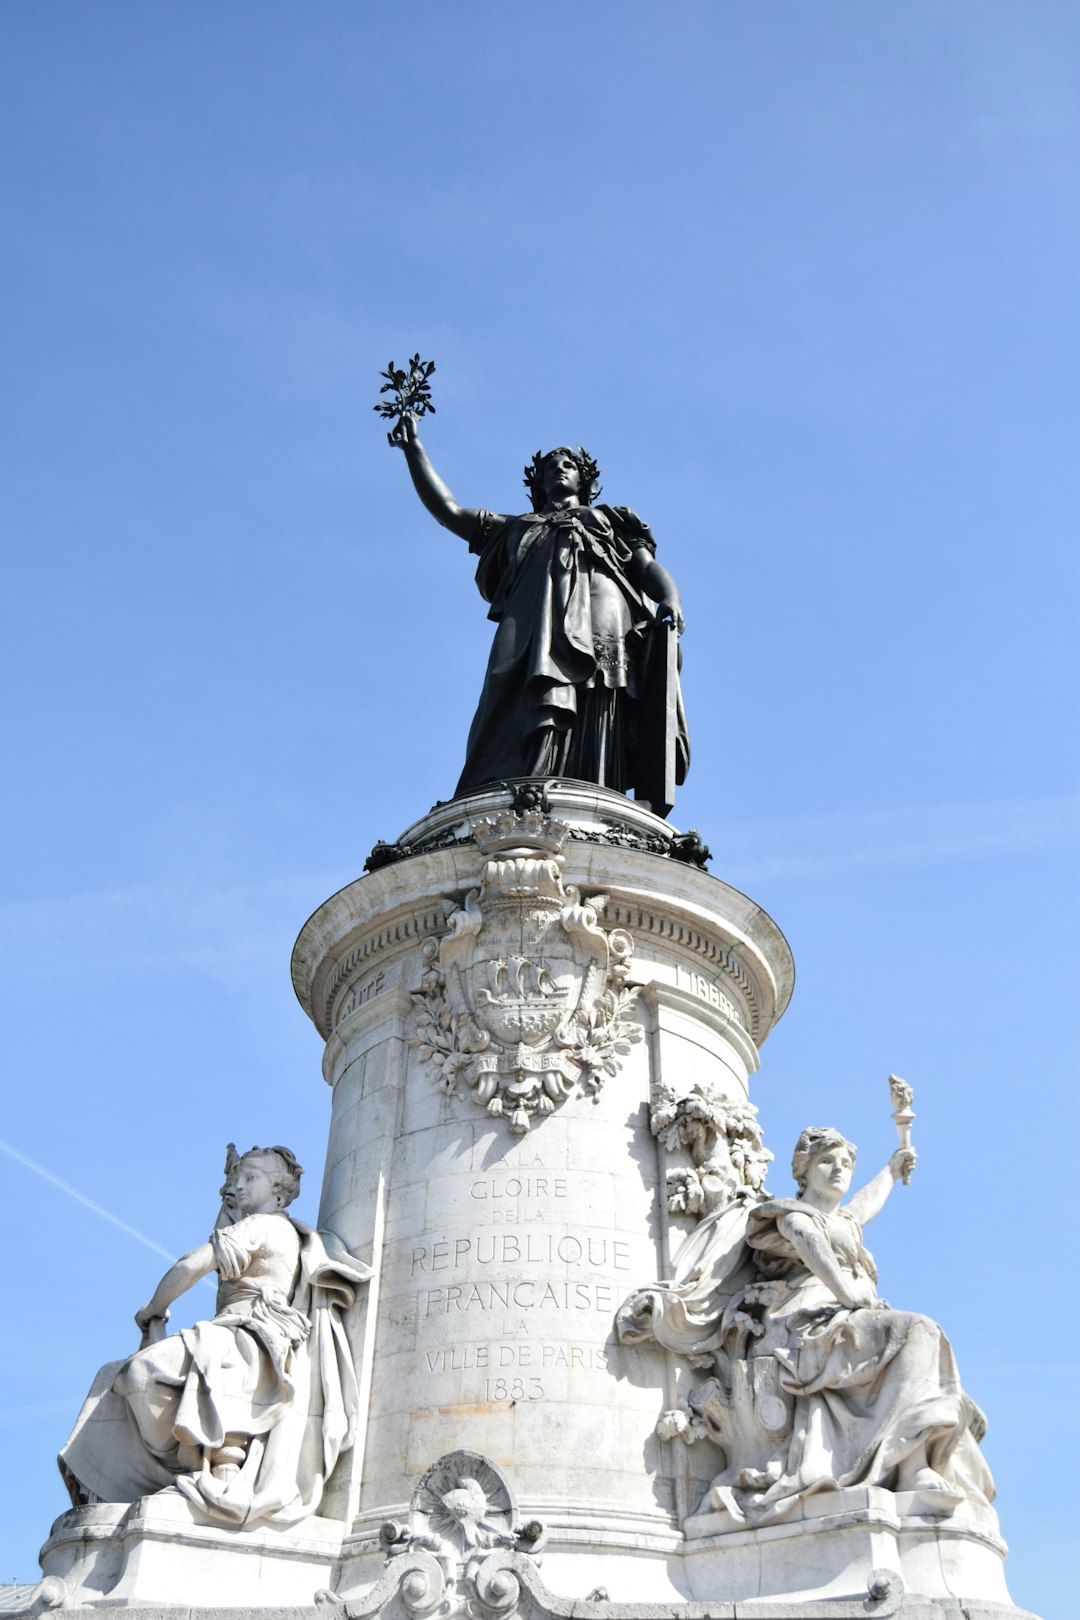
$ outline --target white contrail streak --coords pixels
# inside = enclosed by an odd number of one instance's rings
[[[0,1149],[18,1162],[38,1175],[90,1210],[171,1263],[176,1259],[175,1255],[120,1219],[75,1188],[0,1138]]]

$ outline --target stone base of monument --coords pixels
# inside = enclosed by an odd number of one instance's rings
[[[258,1528],[247,1530],[200,1522],[197,1512],[182,1496],[167,1490],[129,1504],[99,1504],[71,1509],[56,1520],[40,1556],[44,1574],[64,1582],[64,1607],[90,1605],[127,1609],[160,1606],[262,1608],[311,1604],[316,1591],[331,1585],[344,1529],[340,1522],[313,1515],[291,1529]]]
[[[472,1620],[1018,1620],[1001,1574],[1004,1551],[993,1511],[866,1487],[811,1496],[777,1524],[746,1530],[719,1514],[694,1513],[707,1479],[697,1482],[667,1418],[695,1416],[687,1375],[658,1343],[625,1332],[626,1302],[691,1254],[718,1196],[759,1194],[768,1157],[748,1097],[760,1047],[790,998],[794,964],[780,930],[754,902],[706,872],[702,844],[620,795],[582,783],[530,782],[502,786],[437,807],[392,844],[377,845],[364,876],[322,904],[303,928],[292,959],[295,990],[326,1043],[323,1072],[334,1096],[319,1220],[372,1274],[344,1323],[359,1385],[361,1420],[352,1448],[341,1453],[316,1515],[287,1530],[209,1523],[172,1489],[128,1503],[75,1508],[58,1518],[41,1556],[46,1579],[7,1614],[90,1607],[132,1620],[249,1612],[266,1620],[424,1620],[466,1613]]]
[[[1016,1617],[1002,1568],[1006,1552],[994,1510],[963,1503],[948,1517],[936,1510],[931,1494],[858,1487],[813,1496],[780,1523],[755,1529],[735,1528],[725,1513],[691,1515],[682,1530],[658,1534],[655,1526],[639,1525],[637,1536],[627,1524],[597,1519],[590,1532],[580,1520],[572,1527],[545,1520],[544,1551],[527,1567],[541,1576],[555,1614],[566,1601],[602,1588],[614,1615],[650,1605],[691,1615],[693,1602],[707,1603],[711,1614],[755,1612],[744,1608],[748,1601],[769,1599],[787,1606],[782,1613],[828,1616],[848,1611],[821,1606],[825,1600],[863,1603],[880,1587],[877,1603],[856,1611],[870,1615],[921,1613],[915,1604],[932,1605],[927,1612],[946,1613],[960,1599],[971,1617],[1005,1611]],[[346,1544],[336,1593],[353,1615],[374,1615],[373,1601],[385,1577],[385,1552],[371,1532]],[[894,1600],[902,1598],[907,1607],[883,1608],[886,1584]]]
[[[668,1357],[654,1346],[616,1344],[613,1317],[636,1280],[655,1276],[680,1236],[667,1222],[664,1176],[677,1159],[656,1142],[649,1109],[664,1085],[746,1102],[760,1044],[788,1002],[794,971],[781,931],[755,903],[699,868],[700,850],[643,807],[593,785],[557,782],[496,789],[440,806],[372,857],[373,871],[326,901],[303,928],[292,959],[296,993],[326,1041],[323,1071],[334,1095],[319,1221],[376,1270],[350,1331],[367,1417],[356,1446],[343,1460],[322,1508],[364,1528],[342,1555],[371,1578],[363,1543],[408,1500],[417,1478],[441,1456],[463,1446],[510,1470],[528,1511],[550,1525],[550,1546],[623,1548],[635,1563],[652,1536],[660,1570],[687,1505],[677,1500],[681,1458],[652,1433],[673,1395]]]
[[[626,1526],[596,1525],[591,1536],[579,1527],[574,1540],[557,1532],[541,1556],[524,1561],[514,1553],[517,1576],[527,1575],[536,1619],[574,1614],[605,1620],[644,1620],[653,1615],[673,1620],[736,1615],[742,1620],[844,1620],[848,1615],[978,1620],[1024,1616],[1011,1603],[1001,1567],[1005,1552],[994,1512],[963,1505],[945,1520],[926,1511],[925,1498],[878,1489],[853,1488],[811,1499],[795,1518],[757,1530],[732,1530],[721,1513],[692,1516],[682,1534],[643,1534],[635,1557]],[[390,1611],[387,1582],[403,1584],[414,1561],[354,1535],[351,1558],[339,1563],[343,1525],[317,1516],[290,1530],[232,1531],[199,1523],[186,1501],[167,1493],[131,1504],[106,1504],[70,1510],[58,1519],[42,1552],[49,1602],[27,1587],[24,1613],[55,1607],[168,1613],[177,1609],[309,1612],[319,1591],[325,1611],[344,1607],[351,1620],[374,1620]],[[440,1564],[441,1603],[451,1595],[461,1572]],[[427,1614],[426,1603],[403,1603],[405,1614]],[[605,1535],[618,1535],[619,1548],[604,1544]]]
[[[1006,1552],[994,1510],[963,1502],[945,1517],[934,1508],[933,1493],[895,1492],[877,1487],[853,1487],[811,1496],[779,1524],[738,1530],[724,1512],[692,1515],[683,1525],[688,1544],[682,1560],[690,1596],[705,1599],[718,1592],[733,1600],[771,1596],[804,1601],[867,1591],[874,1570],[899,1572],[906,1593],[927,1598],[977,1600],[1011,1604],[1002,1567]]]

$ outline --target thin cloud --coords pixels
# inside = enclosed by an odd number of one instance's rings
[[[171,1263],[178,1257],[144,1234],[119,1218],[74,1187],[5,1141],[0,1138],[0,1150],[79,1203]]]
[[[205,883],[174,883],[26,901],[0,908],[0,967],[8,984],[38,976],[69,954],[77,951],[81,973],[112,977],[118,974],[155,975],[180,968],[235,985],[253,984],[280,972],[296,933],[316,899],[336,889],[349,876],[339,871],[286,875],[248,884],[218,887]],[[713,872],[741,886],[767,879],[812,878],[843,870],[1001,856],[1074,843],[1080,826],[1080,798],[1066,797],[921,806],[715,824],[702,829],[714,851]]]
[[[0,1138],[0,1150],[78,1203],[169,1262],[170,1267],[178,1257],[171,1251],[158,1244],[144,1233],[121,1219],[73,1186],[4,1140]],[[212,1274],[199,1280],[204,1285],[215,1289],[217,1285],[216,1275]]]
[[[731,823],[708,829],[715,873],[742,884],[777,878],[811,878],[844,870],[963,859],[984,859],[1076,843],[1080,829],[1080,797],[1064,796],[1045,799],[953,804],[839,813],[816,817],[772,818],[751,823]]]
[[[156,884],[17,902],[0,908],[0,965],[8,982],[39,976],[43,968],[77,952],[82,975],[156,974],[179,966],[233,983],[258,981],[267,971],[278,973],[300,924],[313,908],[313,901],[342,884],[342,874],[308,873],[225,887],[193,882]]]

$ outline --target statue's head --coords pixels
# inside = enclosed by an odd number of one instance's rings
[[[808,1127],[800,1135],[792,1157],[792,1174],[798,1188],[798,1196],[802,1196],[806,1191],[812,1169],[816,1161],[837,1151],[846,1155],[849,1161],[849,1170],[854,1168],[857,1151],[854,1144],[833,1128]]]
[[[229,1143],[227,1150],[224,1185],[221,1189],[221,1197],[226,1204],[240,1206],[248,1200],[237,1198],[238,1184],[246,1180],[245,1171],[261,1172],[269,1186],[269,1191],[277,1207],[283,1209],[293,1202],[299,1194],[302,1169],[290,1149],[280,1146],[263,1148],[254,1147],[242,1155],[236,1155],[234,1144]]]
[[[599,470],[595,460],[581,447],[560,446],[546,453],[538,451],[524,470],[524,482],[529,491],[533,512],[541,512],[551,499],[573,495],[581,505],[590,505],[600,493]]]

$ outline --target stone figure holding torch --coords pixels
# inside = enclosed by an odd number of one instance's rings
[[[901,1172],[901,1178],[904,1185],[908,1185],[915,1162],[915,1153],[911,1141],[911,1126],[915,1113],[911,1105],[913,1100],[913,1090],[908,1083],[895,1075],[890,1075],[889,1080],[890,1097],[893,1104],[893,1112],[892,1117],[896,1125],[900,1150],[905,1151],[911,1156]]]

